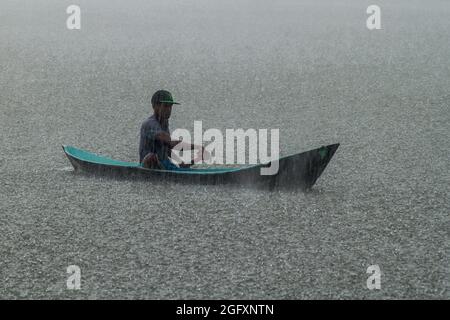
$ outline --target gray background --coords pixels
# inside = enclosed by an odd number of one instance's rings
[[[76,1],[82,11],[81,31],[66,30],[66,9],[73,1],[0,1],[0,298],[275,298],[286,299],[315,298],[449,298],[449,202],[450,6],[448,1],[375,1],[382,9],[382,30],[370,31],[366,28],[366,8],[374,1],[272,1],[252,0]],[[281,154],[295,153],[338,141],[342,146],[312,192],[305,195],[299,191],[267,192],[240,188],[173,185],[158,181],[120,181],[74,175],[60,145],[69,144],[122,160],[137,161],[139,124],[150,114],[150,94],[161,88],[170,90],[183,105],[174,110],[170,128],[193,128],[193,120],[203,120],[204,128],[280,128]],[[73,263],[82,269],[82,290],[74,292],[66,290],[66,268]],[[382,290],[371,291],[366,288],[367,266],[378,263],[382,271]]]

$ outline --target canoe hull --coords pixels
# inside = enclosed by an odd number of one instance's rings
[[[74,155],[70,148],[76,149],[72,147],[63,146],[63,150],[76,171],[90,174],[135,179],[146,179],[156,181],[170,181],[179,183],[217,185],[220,184],[230,184],[272,189],[277,188],[291,188],[310,189],[315,183],[327,166],[340,144],[333,144],[309,151],[285,157],[279,159],[279,169],[276,175],[261,175],[261,169],[265,165],[258,165],[230,171],[205,173],[201,173],[191,172],[187,174],[181,171],[156,170],[146,169],[136,165],[127,166],[122,164],[118,165],[109,163],[103,163]]]

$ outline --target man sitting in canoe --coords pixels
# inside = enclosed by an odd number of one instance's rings
[[[169,131],[169,121],[173,105],[178,103],[174,101],[170,92],[163,90],[159,90],[153,94],[151,101],[153,109],[153,115],[146,119],[142,124],[140,132],[140,141],[139,148],[140,162],[145,168],[154,169],[177,170],[190,170],[190,167],[199,159],[197,158],[188,163],[184,163],[171,151],[176,146],[180,147],[184,150],[191,150],[195,149],[199,151],[199,158],[207,154],[203,146],[198,146],[177,140],[172,140]],[[171,158],[180,163],[178,167],[170,159]]]

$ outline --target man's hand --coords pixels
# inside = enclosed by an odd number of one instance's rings
[[[203,160],[209,160],[211,157],[211,153],[204,148],[206,147],[202,147],[203,155]]]
[[[198,152],[196,156],[193,161],[195,162],[193,163],[201,162],[203,160],[207,160],[211,158],[211,154],[202,146],[200,150]]]

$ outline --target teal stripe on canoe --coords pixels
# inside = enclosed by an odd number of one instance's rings
[[[91,163],[106,165],[118,166],[134,168],[132,167],[142,167],[140,163],[134,162],[128,162],[116,160],[106,157],[102,156],[80,149],[76,148],[72,146],[63,146],[65,152],[69,155],[79,160]],[[209,174],[214,173],[219,173],[239,171],[240,170],[249,168],[249,165],[241,168],[221,168],[199,169],[195,169],[183,171],[174,171],[177,173],[184,173],[188,174],[205,173]],[[157,171],[167,171],[174,172],[169,170],[154,170]]]
[[[85,161],[92,163],[108,165],[120,166],[129,167],[138,167],[142,166],[138,163],[120,161],[97,155],[93,153],[80,149],[70,146],[63,146],[66,153],[80,160]]]

